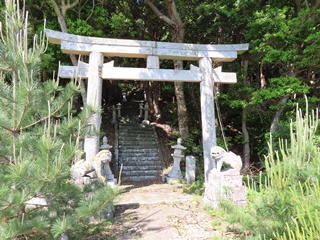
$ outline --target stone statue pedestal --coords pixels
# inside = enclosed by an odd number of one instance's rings
[[[243,186],[242,179],[242,175],[237,171],[229,170],[224,172],[220,172],[216,169],[212,169],[209,174],[209,178],[205,188],[204,201],[207,204],[211,207],[216,209],[219,208],[219,203],[222,201],[230,201],[240,206],[244,206],[246,204],[247,194],[247,190],[245,186]]]
[[[180,166],[180,162],[181,160],[184,156],[181,152],[187,148],[181,145],[182,141],[182,139],[180,138],[178,138],[177,143],[178,144],[171,147],[174,149],[174,154],[173,152],[172,156],[174,160],[173,168],[172,168],[167,177],[167,182],[175,182],[180,180],[183,178],[181,172]]]
[[[172,169],[169,173],[167,178],[167,182],[172,182],[181,180],[183,177],[180,168],[180,162],[184,155],[172,155],[174,160],[174,165]]]

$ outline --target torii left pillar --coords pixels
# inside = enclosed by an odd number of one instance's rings
[[[201,114],[202,126],[203,149],[204,157],[205,183],[207,182],[210,171],[215,167],[215,162],[212,160],[210,151],[213,146],[216,146],[216,133],[215,122],[214,103],[214,99],[213,92],[214,88],[212,76],[213,72],[212,67],[212,60],[209,58],[201,58],[199,61],[199,66],[202,73],[200,85]]]
[[[93,107],[94,113],[90,117],[88,122],[89,128],[89,133],[85,137],[84,146],[84,150],[86,154],[86,160],[89,160],[99,152],[100,143],[99,132],[100,134],[101,116],[100,110],[101,106],[102,86],[102,79],[101,75],[103,64],[103,60],[104,58],[102,52],[91,52],[89,56],[88,78],[87,99],[87,105]]]

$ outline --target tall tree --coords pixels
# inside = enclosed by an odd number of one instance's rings
[[[160,19],[170,26],[171,38],[173,42],[178,42],[182,43],[184,41],[185,33],[185,25],[181,19],[176,4],[174,0],[165,0],[164,3],[167,10],[168,16],[164,15],[150,0],[145,0],[145,2],[154,12]],[[185,100],[184,90],[184,86],[183,82],[174,82],[175,89],[175,93],[177,101],[178,111],[178,116],[179,132],[181,136],[185,137],[189,135],[188,120],[188,113]],[[174,69],[183,69],[183,60],[174,60]]]

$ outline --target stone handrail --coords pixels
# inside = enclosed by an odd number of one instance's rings
[[[115,131],[114,147],[114,151],[115,167],[115,173],[117,178],[119,178],[119,135],[118,130],[119,124],[117,120],[114,125]],[[120,179],[118,179],[118,182],[120,182]]]

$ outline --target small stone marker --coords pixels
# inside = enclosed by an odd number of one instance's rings
[[[178,144],[171,147],[174,149],[174,154],[173,152],[172,156],[174,160],[174,164],[172,169],[169,173],[167,179],[168,182],[173,181],[177,181],[183,178],[182,177],[180,166],[180,163],[181,159],[185,156],[182,154],[182,150],[184,150],[187,148],[181,145],[182,141],[182,139],[180,138],[178,138],[177,143]]]
[[[195,180],[196,161],[195,157],[191,156],[186,156],[186,179],[188,184],[192,184]]]

